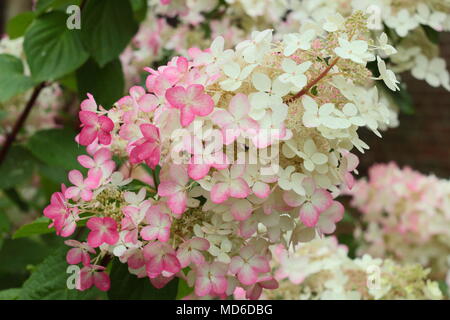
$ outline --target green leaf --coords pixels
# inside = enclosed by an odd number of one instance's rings
[[[81,100],[85,99],[87,93],[92,93],[97,103],[108,109],[119,99],[123,96],[125,83],[124,82],[124,77],[121,64],[119,59],[115,59],[101,68],[93,59],[89,59],[77,72],[77,82],[79,95]]]
[[[122,52],[138,29],[137,23],[134,19],[132,7],[129,1],[119,0],[98,0],[94,1],[88,1],[83,11],[82,18],[82,39],[87,49],[101,67],[118,57],[121,52]]]
[[[42,263],[38,265],[36,269],[24,284],[20,293],[20,299],[29,300],[83,300],[100,298],[104,298],[105,294],[96,289],[90,289],[82,292],[75,289],[69,289],[67,286],[67,279],[71,275],[67,273],[67,264],[65,258],[68,247],[62,246],[46,258]]]
[[[34,19],[36,15],[31,11],[27,11],[29,12],[24,12],[18,15],[13,18],[8,22],[6,27],[6,31],[10,39],[15,39],[20,37],[24,35],[27,29]]]
[[[8,289],[0,291],[0,300],[16,300],[19,298],[21,290],[21,288],[10,288],[12,289]]]
[[[83,154],[84,154],[83,148],[77,145],[77,144],[74,140],[75,134],[72,130],[66,129],[49,129],[36,132],[29,140],[27,146],[33,155],[46,164],[50,166],[54,166],[68,170],[77,169],[81,169],[81,167],[77,161],[77,156]]]
[[[111,280],[111,287],[108,293],[108,298],[115,300],[173,300],[177,297],[178,283],[178,278],[176,278],[171,281],[162,289],[157,289],[153,287],[148,278],[138,278],[130,273],[126,264],[121,263],[118,259],[113,259],[112,268],[110,276]]]
[[[1,239],[2,235],[9,232],[11,228],[11,223],[8,217],[4,212],[0,211],[0,237]]]
[[[34,165],[34,160],[31,154],[24,148],[20,146],[13,146],[10,150],[4,162],[0,167],[0,189],[6,189],[18,185],[29,179],[33,171]]]
[[[25,34],[24,49],[31,72],[34,79],[39,81],[57,79],[75,70],[83,64],[88,58],[88,53],[85,51],[80,38],[80,30],[71,30],[67,28],[66,23],[67,15],[62,12],[49,12],[36,19]]]
[[[429,26],[423,25],[421,25],[428,39],[434,44],[439,44],[439,32]]]
[[[2,247],[0,251],[0,259],[2,263],[0,263],[0,289],[4,289],[21,286],[29,275],[29,266],[37,264],[44,260],[45,257],[51,252],[52,248],[35,239],[27,238],[22,238],[17,240],[5,239]]]
[[[39,217],[34,221],[28,224],[26,224],[22,226],[14,233],[13,238],[14,239],[22,238],[31,236],[36,235],[45,234],[54,232],[54,230],[48,227],[51,221],[46,217]]]
[[[178,286],[178,291],[177,293],[176,300],[180,300],[191,294],[194,290],[194,288],[193,287],[189,287],[187,283],[184,279],[179,279]]]
[[[22,61],[18,58],[11,55],[5,54],[0,54],[0,102],[6,101],[18,94],[26,91],[34,86],[35,82],[29,77],[24,75],[23,72],[24,71]]]
[[[134,17],[137,22],[141,22],[144,20],[145,20],[148,10],[148,5],[147,0],[131,0],[132,9],[134,14]]]
[[[386,88],[385,89],[388,93],[388,95],[392,98],[394,102],[404,114],[411,115],[415,113],[414,104],[413,100],[406,87],[403,83],[399,83],[400,91],[395,91],[395,92]]]
[[[50,9],[65,9],[69,5],[80,5],[81,0],[38,0],[35,9],[36,15],[40,15],[46,12]]]

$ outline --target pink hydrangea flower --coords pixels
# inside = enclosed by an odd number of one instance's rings
[[[179,109],[181,113],[180,122],[183,127],[188,126],[194,120],[195,116],[208,116],[213,110],[214,106],[214,102],[210,96],[204,92],[204,88],[202,85],[192,84],[187,89],[181,86],[177,86],[169,89],[166,92],[166,98],[172,107]]]
[[[88,177],[84,180],[80,171],[76,170],[71,170],[68,175],[69,181],[75,185],[68,188],[65,192],[65,197],[71,199],[75,199],[75,200],[80,198],[85,201],[90,201],[93,196],[92,190],[98,188],[102,175],[101,171],[95,170],[89,172]]]
[[[182,269],[186,267],[192,263],[196,265],[202,265],[205,261],[204,255],[200,251],[205,251],[209,249],[210,245],[209,241],[202,238],[195,237],[180,245],[177,253],[177,257],[179,261]]]
[[[65,187],[63,186],[62,192],[56,192],[52,194],[50,203],[44,210],[44,215],[49,218],[53,221],[48,228],[55,227],[57,235],[64,237],[68,237],[75,231],[76,227],[76,222],[78,218],[78,208],[70,208],[64,195]]]
[[[220,295],[225,293],[228,286],[228,282],[226,276],[228,269],[227,264],[220,262],[214,262],[210,264],[206,263],[202,265],[197,268],[197,276],[195,282],[195,291],[196,295],[201,297],[210,294]]]
[[[104,243],[111,245],[116,244],[119,239],[119,234],[117,230],[117,225],[116,221],[109,217],[93,217],[88,220],[86,227],[91,230],[88,236],[88,244],[94,248],[98,247]]]
[[[186,168],[185,166],[173,164],[170,168],[169,174],[167,178],[162,177],[162,179],[158,187],[158,195],[164,197],[168,197],[167,204],[174,214],[179,215],[183,213],[186,210],[187,202],[186,186],[189,181],[189,179]]]
[[[176,252],[174,250],[169,244],[161,242],[151,242],[145,246],[143,250],[144,257],[146,261],[146,268],[147,274],[149,278],[155,278],[160,275],[164,271],[169,273],[174,274],[181,270],[181,266],[179,261],[176,256]]]
[[[78,241],[74,240],[66,240],[64,243],[69,246],[74,247],[68,251],[66,256],[66,260],[68,264],[77,264],[81,263],[85,266],[89,266],[90,264],[90,257],[89,253],[94,254],[95,254],[95,250],[86,243],[82,243]]]
[[[159,129],[155,125],[151,124],[142,124],[140,128],[143,138],[140,139],[133,143],[134,148],[131,150],[130,157],[130,162],[133,164],[137,164],[145,161],[150,168],[154,169],[160,160],[161,153],[159,143]]]
[[[303,185],[306,193],[304,196],[300,195],[293,191],[288,191],[283,194],[284,201],[291,207],[300,207],[299,214],[301,221],[308,227],[314,227],[318,222],[320,214],[330,207],[332,203],[332,197],[330,193],[324,189],[317,188],[314,182],[311,178],[303,179]]]
[[[225,169],[218,172],[215,172],[213,177],[217,181],[214,185],[211,190],[211,198],[212,202],[217,203],[221,203],[225,201],[230,197],[237,198],[246,198],[250,193],[250,189],[246,181],[242,177],[245,170],[245,166],[237,164],[228,169]]]
[[[79,111],[79,118],[81,122],[82,129],[79,135],[79,144],[86,146],[90,144],[97,138],[100,144],[107,145],[111,144],[111,134],[110,134],[114,127],[114,123],[108,117],[103,115],[99,117],[95,112],[89,111]]]
[[[112,159],[112,152],[106,148],[102,148],[95,152],[92,158],[86,155],[81,155],[77,158],[79,163],[84,167],[90,169],[89,172],[92,176],[94,173],[90,171],[101,170],[103,178],[107,178],[111,175],[114,170],[116,166],[115,162]]]
[[[143,228],[140,233],[143,239],[152,241],[153,240],[158,240],[164,242],[168,241],[170,235],[171,219],[169,215],[164,213],[157,209],[154,211],[152,206],[146,213],[145,221],[148,225]]]
[[[331,234],[335,231],[337,222],[341,221],[344,215],[344,208],[341,203],[337,201],[333,201],[330,207],[320,214],[320,216],[317,225],[318,230],[323,234]]]
[[[110,287],[110,279],[107,273],[104,271],[106,267],[100,266],[95,265],[86,266],[81,269],[79,277],[79,284],[78,288],[82,291],[86,290],[92,287],[93,285],[102,291],[108,291]]]
[[[257,122],[248,115],[251,107],[247,96],[241,93],[238,93],[231,99],[228,110],[220,109],[215,110],[211,117],[214,123],[221,127],[223,138],[226,145],[233,143],[237,137],[246,133],[253,134],[257,133],[259,126]]]
[[[238,256],[234,256],[231,261],[230,266],[230,272],[237,275],[240,282],[245,285],[252,285],[257,282],[259,273],[265,273],[270,271],[270,267],[267,258],[261,255],[258,255],[254,247],[250,246],[246,246],[241,249]]]

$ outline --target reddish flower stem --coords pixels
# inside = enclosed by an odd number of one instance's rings
[[[285,103],[289,103],[294,101],[306,94],[309,90],[325,77],[336,64],[340,58],[336,57],[328,67],[315,79],[311,82],[304,88],[302,90],[292,97],[286,100]]]
[[[38,97],[42,89],[47,85],[43,82],[36,86],[32,94],[20,116],[17,120],[11,132],[7,137],[2,149],[0,151],[0,165],[3,163],[10,148],[15,140],[18,133],[23,126],[28,116]]]

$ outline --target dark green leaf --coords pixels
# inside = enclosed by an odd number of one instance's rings
[[[36,3],[35,11],[37,15],[40,15],[46,12],[50,9],[64,9],[68,5],[80,5],[81,0],[38,0],[37,5]]]
[[[25,32],[34,19],[35,17],[34,13],[30,11],[26,12],[24,12],[18,15],[13,18],[8,22],[6,27],[6,31],[10,39],[15,39],[20,37],[24,35]]]
[[[0,277],[0,290],[15,287],[21,286],[29,275],[29,266],[34,265],[39,263],[51,252],[52,248],[47,245],[44,245],[42,242],[29,238],[16,239],[18,240],[5,239],[2,247],[0,251]]]
[[[20,295],[20,299],[31,300],[82,300],[102,298],[106,295],[96,289],[91,289],[81,292],[75,289],[68,289],[67,285],[67,281],[70,274],[66,272],[68,267],[65,258],[68,247],[62,246],[50,255],[40,264],[37,267],[28,280],[23,285]]]
[[[12,289],[8,289],[0,291],[0,300],[17,300],[19,297],[21,290],[21,288],[10,288]]]
[[[54,229],[48,228],[50,221],[51,220],[45,217],[39,217],[34,221],[28,224],[21,226],[14,234],[12,239],[16,239],[36,235],[45,234],[54,232]]]
[[[184,298],[192,293],[194,289],[193,287],[189,287],[187,283],[184,279],[179,279],[178,286],[178,290],[176,298],[176,300],[180,300]]]
[[[388,95],[392,98],[394,102],[399,108],[401,112],[405,114],[410,115],[414,114],[415,110],[414,108],[414,104],[413,100],[406,87],[403,83],[399,83],[400,91],[395,91],[395,92],[386,88],[385,89],[388,93]]]
[[[3,164],[0,165],[0,188],[5,189],[18,185],[29,179],[33,171],[34,164],[34,160],[32,156],[25,148],[18,146],[13,146],[9,152]]]
[[[148,8],[147,0],[130,0],[131,2],[132,7],[134,15],[135,20],[139,22],[141,22],[146,19],[145,18],[147,14]]]
[[[62,12],[49,12],[36,19],[25,34],[24,48],[33,78],[39,81],[57,79],[75,70],[87,60],[88,54],[83,47],[80,36],[80,30],[69,30],[66,25],[67,15]]]
[[[115,300],[173,300],[177,297],[178,283],[178,278],[176,278],[171,281],[162,289],[157,289],[153,287],[148,278],[138,278],[134,275],[130,274],[128,270],[128,266],[115,259],[113,262],[110,276],[111,278],[111,288],[108,292],[108,298]]]
[[[85,99],[87,93],[92,93],[97,103],[108,109],[120,98],[123,96],[124,90],[124,77],[120,60],[117,59],[110,62],[101,68],[94,60],[90,59],[77,71],[77,83],[80,95],[80,99]]]
[[[6,101],[18,94],[26,91],[34,86],[35,82],[31,78],[24,75],[23,72],[23,66],[22,61],[18,58],[11,55],[5,54],[0,54],[0,102]]]
[[[11,224],[8,217],[7,216],[4,212],[0,211],[0,239],[4,233],[8,233],[10,231],[11,225]]]
[[[101,67],[118,57],[121,52],[122,52],[138,29],[138,25],[134,19],[132,7],[129,1],[119,0],[98,0],[94,1],[88,1],[83,11],[82,18],[82,40],[92,57],[93,56]]]
[[[77,156],[84,153],[84,149],[74,141],[75,132],[67,129],[50,129],[36,132],[29,140],[27,146],[34,156],[49,166],[54,166],[68,170],[75,169],[81,169],[81,167],[77,161]]]
[[[439,32],[429,26],[423,25],[421,25],[428,39],[434,44],[439,44]]]

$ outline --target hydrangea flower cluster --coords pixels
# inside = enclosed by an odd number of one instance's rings
[[[437,0],[341,0],[337,1],[317,0],[305,0],[292,3],[291,10],[286,19],[283,29],[298,28],[305,24],[318,23],[327,29],[331,30],[344,21],[344,17],[348,16],[355,10],[361,10],[370,15],[370,23],[374,38],[380,45],[392,53],[388,66],[394,71],[398,73],[406,71],[410,71],[415,78],[426,81],[430,85],[434,87],[441,86],[450,91],[450,76],[444,59],[440,58],[438,45],[429,40],[426,28],[435,32],[450,31],[450,2]],[[385,34],[382,34],[384,24],[391,30]],[[388,46],[388,40],[398,49],[394,50]]]
[[[23,130],[19,133],[19,138],[26,136],[30,136],[35,132],[39,130],[53,128],[57,126],[55,119],[57,115],[58,108],[61,104],[63,100],[62,91],[60,87],[56,84],[52,84],[42,90],[36,102],[36,107],[31,111]],[[6,136],[11,130],[27,102],[32,93],[32,89],[22,94],[16,96],[3,103],[0,103],[0,145],[4,143]],[[8,54],[20,58],[24,65],[25,72],[29,74],[28,66],[23,52],[23,38],[20,38],[12,40],[5,36],[0,41],[0,54]]]
[[[301,244],[294,250],[287,250],[280,245],[274,249],[274,259],[272,263],[275,270],[275,277],[279,282],[279,288],[272,290],[265,290],[261,299],[304,300],[308,299],[319,300],[378,300],[382,299],[393,300],[403,299],[438,300],[443,298],[437,282],[429,280],[429,271],[418,264],[401,265],[390,260],[375,259],[366,254],[361,258],[352,259],[348,257],[348,250],[346,246],[338,244],[337,239],[333,237],[327,237],[320,239],[318,238],[308,243]],[[245,293],[239,287],[235,292],[235,297],[239,299],[245,298]]]
[[[352,153],[354,147],[362,152],[368,147],[358,136],[358,127],[367,127],[377,135],[379,125],[388,123],[387,107],[379,103],[376,87],[366,87],[373,74],[366,68],[367,61],[376,60],[377,47],[370,42],[364,14],[357,11],[339,28],[332,32],[310,30],[288,35],[281,41],[273,41],[272,30],[255,31],[250,39],[239,43],[235,49],[224,50],[224,38],[216,38],[208,50],[190,49],[190,59],[175,56],[167,65],[155,69],[147,68],[146,88],[135,86],[109,110],[97,105],[92,95],[82,102],[79,116],[82,130],[76,139],[89,153],[77,159],[88,173],[73,170],[68,174],[71,185],[54,194],[44,213],[61,236],[69,237],[84,220],[89,231],[86,242],[68,243],[74,248],[67,262],[84,265],[80,290],[95,285],[105,291],[109,286],[103,263],[108,255],[117,256],[137,277],[148,277],[155,287],[162,287],[174,277],[185,278],[197,296],[226,296],[232,294],[237,285],[256,297],[263,287],[276,287],[269,264],[271,257],[269,246],[275,244],[293,245],[314,238],[315,233],[326,234],[334,232],[336,223],[343,218],[343,206],[334,199],[343,184],[352,188],[358,157]],[[140,176],[140,189],[136,171],[152,173]]]
[[[434,277],[438,279],[444,279],[447,272],[447,281],[450,285],[450,230],[450,181],[440,179],[432,175],[426,176],[407,167],[402,169],[393,163],[372,166],[369,172],[369,178],[358,180],[352,190],[347,192],[352,196],[351,205],[358,209],[362,214],[363,221],[366,227],[357,231],[357,237],[362,239],[363,244],[359,249],[360,253],[368,253],[377,257],[389,256],[397,261],[418,263],[431,268]]]

